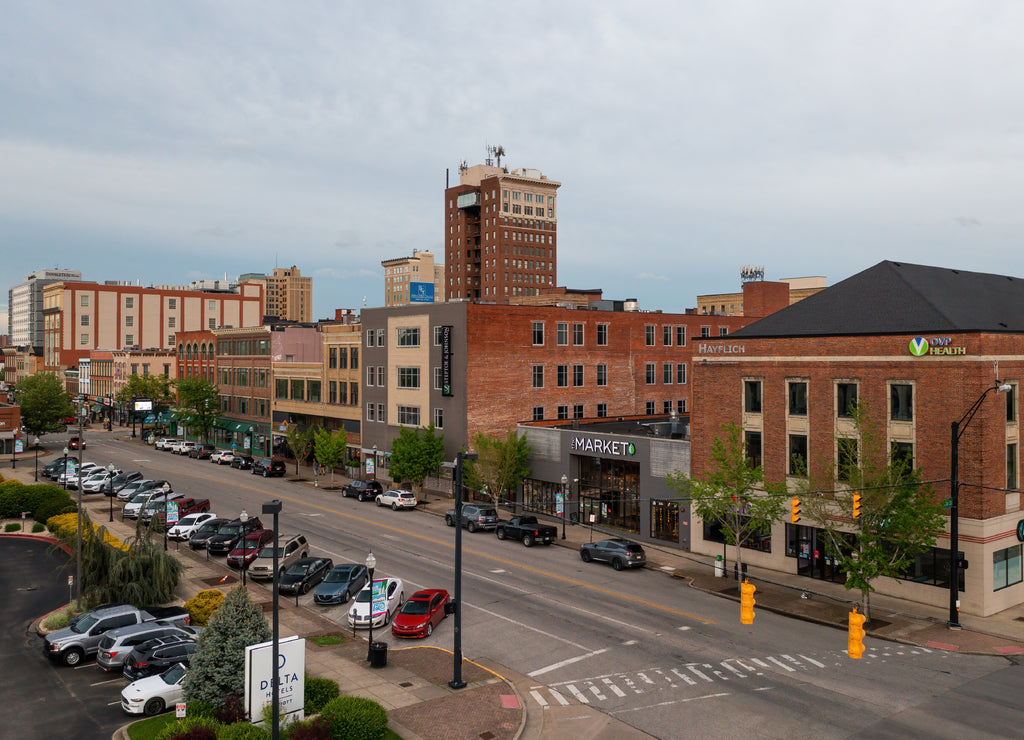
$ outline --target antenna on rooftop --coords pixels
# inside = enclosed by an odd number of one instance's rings
[[[764,281],[765,267],[763,266],[758,266],[749,265],[741,267],[741,282]]]
[[[500,169],[501,165],[501,157],[506,156],[506,151],[502,145],[497,145],[493,146],[488,146],[488,154],[490,155],[487,160],[487,164],[490,165],[491,161],[490,156],[494,156],[497,160],[496,164]]]

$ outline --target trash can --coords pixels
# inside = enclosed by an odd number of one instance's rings
[[[714,574],[716,578],[723,577],[725,576],[723,557],[720,555],[716,556],[714,570]]]
[[[370,665],[371,668],[380,668],[387,666],[387,655],[388,643],[381,641],[371,642],[369,647]]]

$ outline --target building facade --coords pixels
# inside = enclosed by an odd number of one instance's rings
[[[216,329],[212,331],[216,344],[216,381],[220,394],[222,415],[219,419],[215,442],[258,457],[271,454],[272,380],[271,329],[266,325],[240,328]]]
[[[782,306],[791,305],[823,290],[827,287],[826,277],[807,277],[782,279],[776,283],[760,280],[744,283],[742,292],[734,293],[701,295],[697,297],[697,312],[701,314],[711,314],[733,316],[763,316],[771,312],[765,312],[763,306],[758,304],[756,299],[765,297],[765,293],[774,289],[778,293],[778,297],[772,297],[773,303],[781,300]],[[762,283],[765,287],[760,295],[748,296],[747,285]]]
[[[33,272],[26,276],[23,282],[9,289],[8,314],[8,328],[11,346],[43,348],[43,288],[47,285],[58,282],[81,281],[81,272],[76,270],[44,269]]]
[[[417,303],[445,302],[445,265],[435,263],[434,254],[428,250],[416,250],[412,256],[381,261],[385,276],[385,284],[384,307]]]

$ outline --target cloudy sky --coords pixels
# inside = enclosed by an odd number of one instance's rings
[[[741,265],[765,265],[767,279],[819,275],[834,283],[885,258],[1023,277],[1024,159],[1024,4],[1008,2],[785,0],[477,2],[276,2],[253,0],[146,2],[5,1],[0,32],[0,270],[4,291],[36,268],[80,268],[85,279],[178,284],[294,265],[314,278],[314,318],[330,316],[335,308],[383,304],[382,261],[426,248],[443,257],[443,191],[447,170],[455,184],[459,162],[483,163],[488,145],[503,144],[508,166],[536,168],[560,183],[558,283],[602,290],[607,298],[638,297],[643,308],[677,312],[696,304],[696,294],[738,290]]]

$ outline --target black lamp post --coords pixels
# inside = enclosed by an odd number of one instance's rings
[[[35,436],[34,441],[35,454],[34,471],[34,481],[38,482],[38,458],[39,438]]]
[[[77,535],[76,540],[77,544],[76,555],[76,588],[77,608],[81,610],[82,583],[81,579],[82,563],[82,496],[81,481],[79,481],[77,501],[78,505],[77,514]],[[65,447],[64,451],[65,455],[65,464],[64,487],[66,493],[67,485],[67,461],[68,449]],[[81,461],[80,459],[78,470],[81,471],[80,465]]]
[[[951,422],[951,461],[950,488],[951,492],[950,523],[950,573],[949,618],[946,626],[951,629],[961,629],[958,619],[959,605],[959,579],[961,567],[958,544],[959,465],[958,456],[958,448],[960,439],[977,412],[985,398],[993,391],[1001,393],[1010,391],[1013,387],[1008,384],[1000,384],[998,379],[994,385],[986,389],[959,420]]]
[[[271,730],[273,740],[279,740],[279,678],[277,674],[279,663],[279,611],[278,607],[279,593],[279,574],[278,531],[279,533],[278,516],[282,509],[282,504],[280,500],[273,500],[262,505],[262,511],[263,515],[272,514],[273,518],[273,567],[272,590],[272,648],[274,659],[273,663],[274,667],[272,707],[272,725]]]
[[[64,463],[63,467],[64,471],[63,476],[63,487],[66,494],[67,488],[68,460],[69,449],[65,446],[63,450],[64,459]]]
[[[460,450],[457,454],[455,466],[456,525],[455,530],[455,567],[454,602],[452,606],[454,613],[453,678],[448,685],[454,689],[460,689],[466,687],[466,682],[462,680],[461,666],[462,662],[461,633],[461,598],[462,576],[462,516],[464,495],[463,490],[463,461],[468,460],[476,460],[479,456],[475,453],[465,453]]]
[[[369,615],[369,624],[368,647],[367,661],[371,661],[373,646],[373,609],[374,583],[373,579],[376,560],[371,550],[364,562],[368,571],[370,588]]]
[[[136,437],[136,425],[135,396],[132,399],[132,404],[130,409],[130,413],[132,420],[132,433],[131,435],[133,439]]]
[[[561,508],[562,532],[561,539],[566,540],[565,523],[565,512],[567,501],[567,495],[566,495],[568,479],[564,473],[561,477],[561,498],[562,496]]]
[[[114,493],[113,484],[114,472],[116,469],[112,462],[107,465],[108,477],[108,483],[109,489],[108,493],[109,505],[109,522],[113,522],[113,505]]]
[[[172,489],[169,483],[165,483],[162,487],[164,498],[163,505],[165,514],[163,528],[163,548],[165,552],[168,550],[167,529],[169,500],[167,500]]]
[[[246,560],[248,536],[244,525],[245,525],[249,518],[247,512],[243,509],[239,516],[239,520],[243,523],[242,534],[242,539],[243,559],[240,567],[242,571],[242,584],[244,588],[246,585]]]

